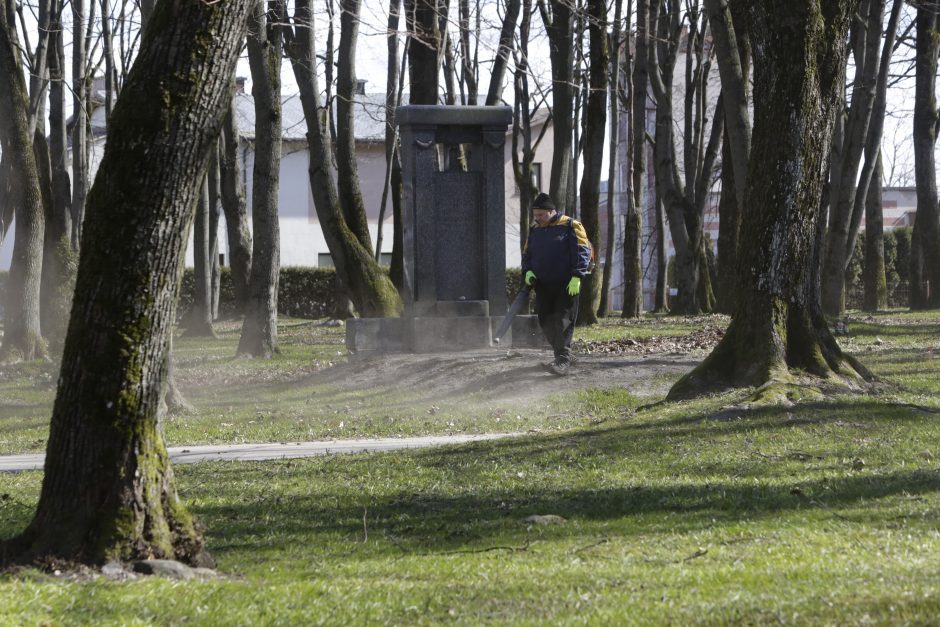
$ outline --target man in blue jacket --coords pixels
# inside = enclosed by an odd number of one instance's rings
[[[530,230],[522,258],[522,270],[525,283],[536,288],[536,306],[540,327],[554,350],[554,360],[546,366],[549,371],[560,376],[567,375],[571,362],[571,343],[578,311],[580,286],[581,280],[589,271],[592,254],[592,249],[583,226],[577,221],[557,211],[554,203],[548,194],[540,193],[533,202],[532,210],[535,223]]]

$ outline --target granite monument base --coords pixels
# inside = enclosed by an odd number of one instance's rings
[[[501,317],[489,316],[487,301],[440,301],[433,315],[407,318],[369,318],[349,319],[346,328],[346,346],[352,352],[359,354],[408,352],[425,353],[477,350],[491,347],[502,348],[514,347],[543,349],[548,347],[535,315],[521,315],[514,318],[511,328],[498,345],[493,342],[493,332],[501,321]]]

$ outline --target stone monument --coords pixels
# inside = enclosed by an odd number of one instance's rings
[[[354,352],[436,352],[485,348],[492,346],[492,332],[507,309],[505,269],[505,138],[512,115],[508,107],[412,105],[399,107],[396,117],[400,128],[403,186],[404,288],[402,292],[406,313],[399,319],[352,319],[347,328],[347,347]],[[529,319],[513,325],[518,339],[538,332]]]

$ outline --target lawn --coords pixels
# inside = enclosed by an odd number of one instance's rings
[[[569,428],[444,449],[257,463],[216,462],[176,467],[181,494],[207,528],[208,547],[217,560],[221,579],[182,583],[153,579],[116,583],[101,578],[58,576],[29,569],[0,577],[0,624],[358,624],[365,623],[820,624],[932,624],[940,613],[940,363],[940,316],[895,313],[853,317],[845,345],[886,382],[870,395],[834,395],[785,407],[748,408],[744,392],[730,392],[694,401],[664,404],[613,390],[583,390],[558,399],[566,412],[590,412],[593,418]],[[180,341],[178,359],[188,381],[197,369],[214,378],[244,367],[261,378],[254,394],[262,407],[264,390],[294,380],[292,368],[327,368],[340,348],[340,332],[296,320],[297,341],[274,362],[233,361],[223,343],[236,341],[224,333],[215,352],[194,341]],[[4,377],[0,391],[6,442],[43,437],[42,396],[52,394],[42,368],[23,368],[19,385]],[[0,474],[0,537],[8,537],[26,525],[38,496],[40,473]],[[615,321],[578,335],[598,342],[617,340],[617,329],[636,327]],[[682,335],[682,320],[669,320],[670,333],[647,330],[647,336]],[[212,398],[189,394],[198,408]],[[183,423],[210,420],[190,415],[176,420]],[[34,417],[17,427],[16,412]]]

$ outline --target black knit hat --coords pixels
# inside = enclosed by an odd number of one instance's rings
[[[539,193],[534,200],[531,209],[555,210],[556,206],[549,195],[545,193]]]

